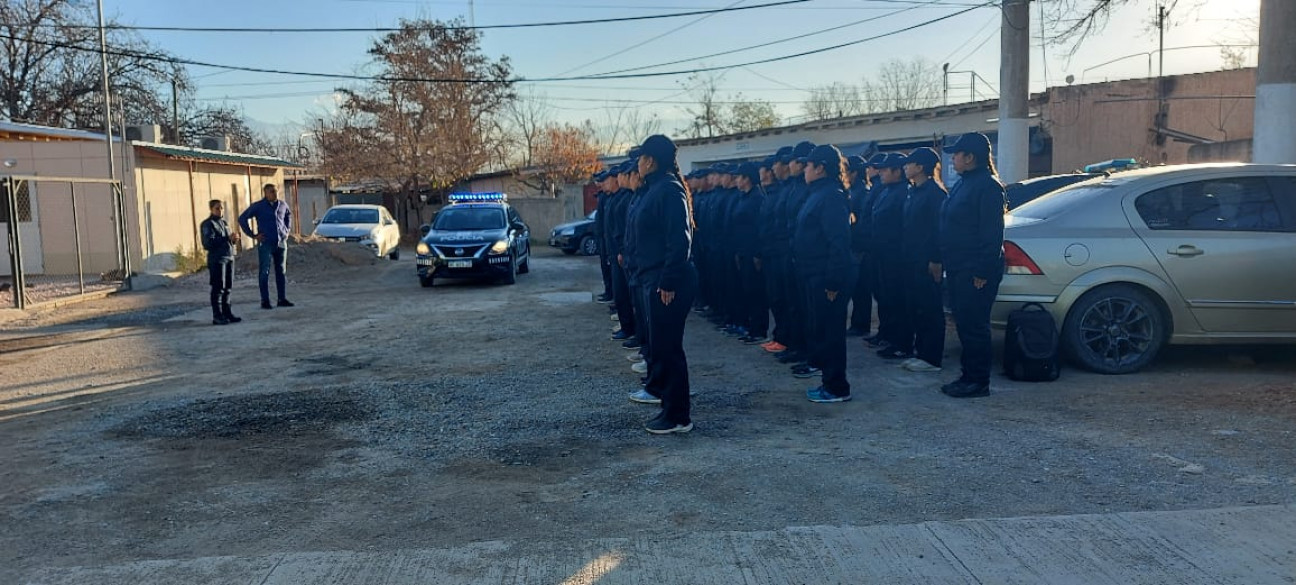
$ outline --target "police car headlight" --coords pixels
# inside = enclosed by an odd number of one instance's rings
[[[421,242],[417,244],[416,250],[417,254],[422,255],[431,255],[431,248],[427,243]]]
[[[500,254],[505,253],[508,249],[509,245],[509,241],[506,239],[495,242],[490,248],[490,252],[496,254]]]
[[[571,228],[567,228],[562,230],[558,232],[558,235],[563,236],[572,236],[575,232],[575,227]]]

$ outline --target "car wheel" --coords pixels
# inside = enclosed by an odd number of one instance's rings
[[[427,288],[432,288],[434,285],[434,278],[429,276],[430,277],[420,277],[420,283],[422,287]]]
[[[512,285],[516,283],[518,271],[518,265],[515,257],[510,256],[509,269],[508,274],[503,279],[503,283],[507,285]]]
[[[581,254],[587,256],[598,255],[598,246],[597,242],[593,237],[587,235],[580,240],[579,249]]]
[[[518,271],[519,274],[525,274],[529,273],[530,267],[529,268],[530,255],[530,251],[529,246],[526,252],[526,259],[519,264]]]
[[[1085,294],[1072,306],[1065,320],[1062,335],[1068,357],[1079,366],[1102,374],[1124,374],[1138,371],[1154,359],[1168,338],[1167,321],[1155,299],[1142,290],[1131,285],[1115,284],[1101,287]]]
[[[400,256],[400,248],[394,248],[388,255],[389,259],[394,261],[399,260]]]

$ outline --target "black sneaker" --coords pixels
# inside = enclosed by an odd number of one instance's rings
[[[908,359],[913,357],[912,353],[892,347],[887,347],[879,350],[875,353],[881,358],[890,360],[903,359]]]
[[[944,393],[961,386],[966,384],[967,380],[961,377],[953,381],[942,385],[941,390]]]
[[[623,329],[610,336],[612,340],[620,341],[624,341],[631,338],[633,336]]]
[[[777,359],[779,362],[785,364],[794,364],[804,362],[806,358],[798,352],[795,351]]]
[[[942,388],[942,392],[950,397],[959,398],[971,398],[988,396],[990,392],[988,383],[966,382],[949,389]]]
[[[797,367],[792,370],[793,376],[797,378],[809,378],[817,376],[821,374],[821,370],[816,367],[807,365]]]
[[[213,318],[212,325],[227,325],[231,323],[223,316]]]
[[[638,339],[631,337],[622,343],[622,347],[626,349],[638,349],[642,347]]]
[[[262,301],[260,307],[263,309],[268,310],[273,309],[273,307],[269,301]]]
[[[612,301],[613,297],[611,295],[604,293],[606,294],[601,294],[596,297],[597,302],[602,303],[607,303]]]
[[[286,299],[279,299],[276,306],[283,307],[294,307],[295,304]]]
[[[676,433],[688,433],[694,428],[691,422],[682,424],[670,422],[664,417],[660,417],[652,420],[645,424],[645,430],[650,433],[662,435]]]
[[[225,313],[224,318],[227,322],[232,324],[241,322],[243,319],[234,315],[231,313]]]

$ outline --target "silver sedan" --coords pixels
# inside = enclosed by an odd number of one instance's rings
[[[993,322],[1002,327],[1009,312],[1027,302],[1042,303],[1061,325],[1061,346],[1071,361],[1084,368],[1107,374],[1133,373],[1148,364],[1166,343],[1189,344],[1296,342],[1296,165],[1211,164],[1158,167],[1125,172],[1072,185],[1013,210],[1005,217],[1005,274],[994,309]]]

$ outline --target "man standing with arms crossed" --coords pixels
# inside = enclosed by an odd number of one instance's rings
[[[206,249],[211,289],[210,298],[214,325],[224,325],[241,322],[242,319],[232,314],[229,299],[233,276],[234,246],[239,242],[239,235],[237,231],[232,232],[225,220],[223,203],[219,200],[211,200],[209,204],[210,216],[200,224],[200,230],[202,245]]]
[[[270,303],[268,280],[272,265],[274,270],[279,307],[291,307],[295,305],[286,298],[285,270],[286,266],[286,246],[291,224],[291,213],[286,202],[279,200],[276,187],[272,184],[268,184],[263,187],[263,199],[249,206],[239,217],[239,224],[243,232],[257,241],[259,265],[258,283],[260,292],[262,309],[273,309]],[[255,234],[250,225],[250,219],[255,219],[257,229]]]

